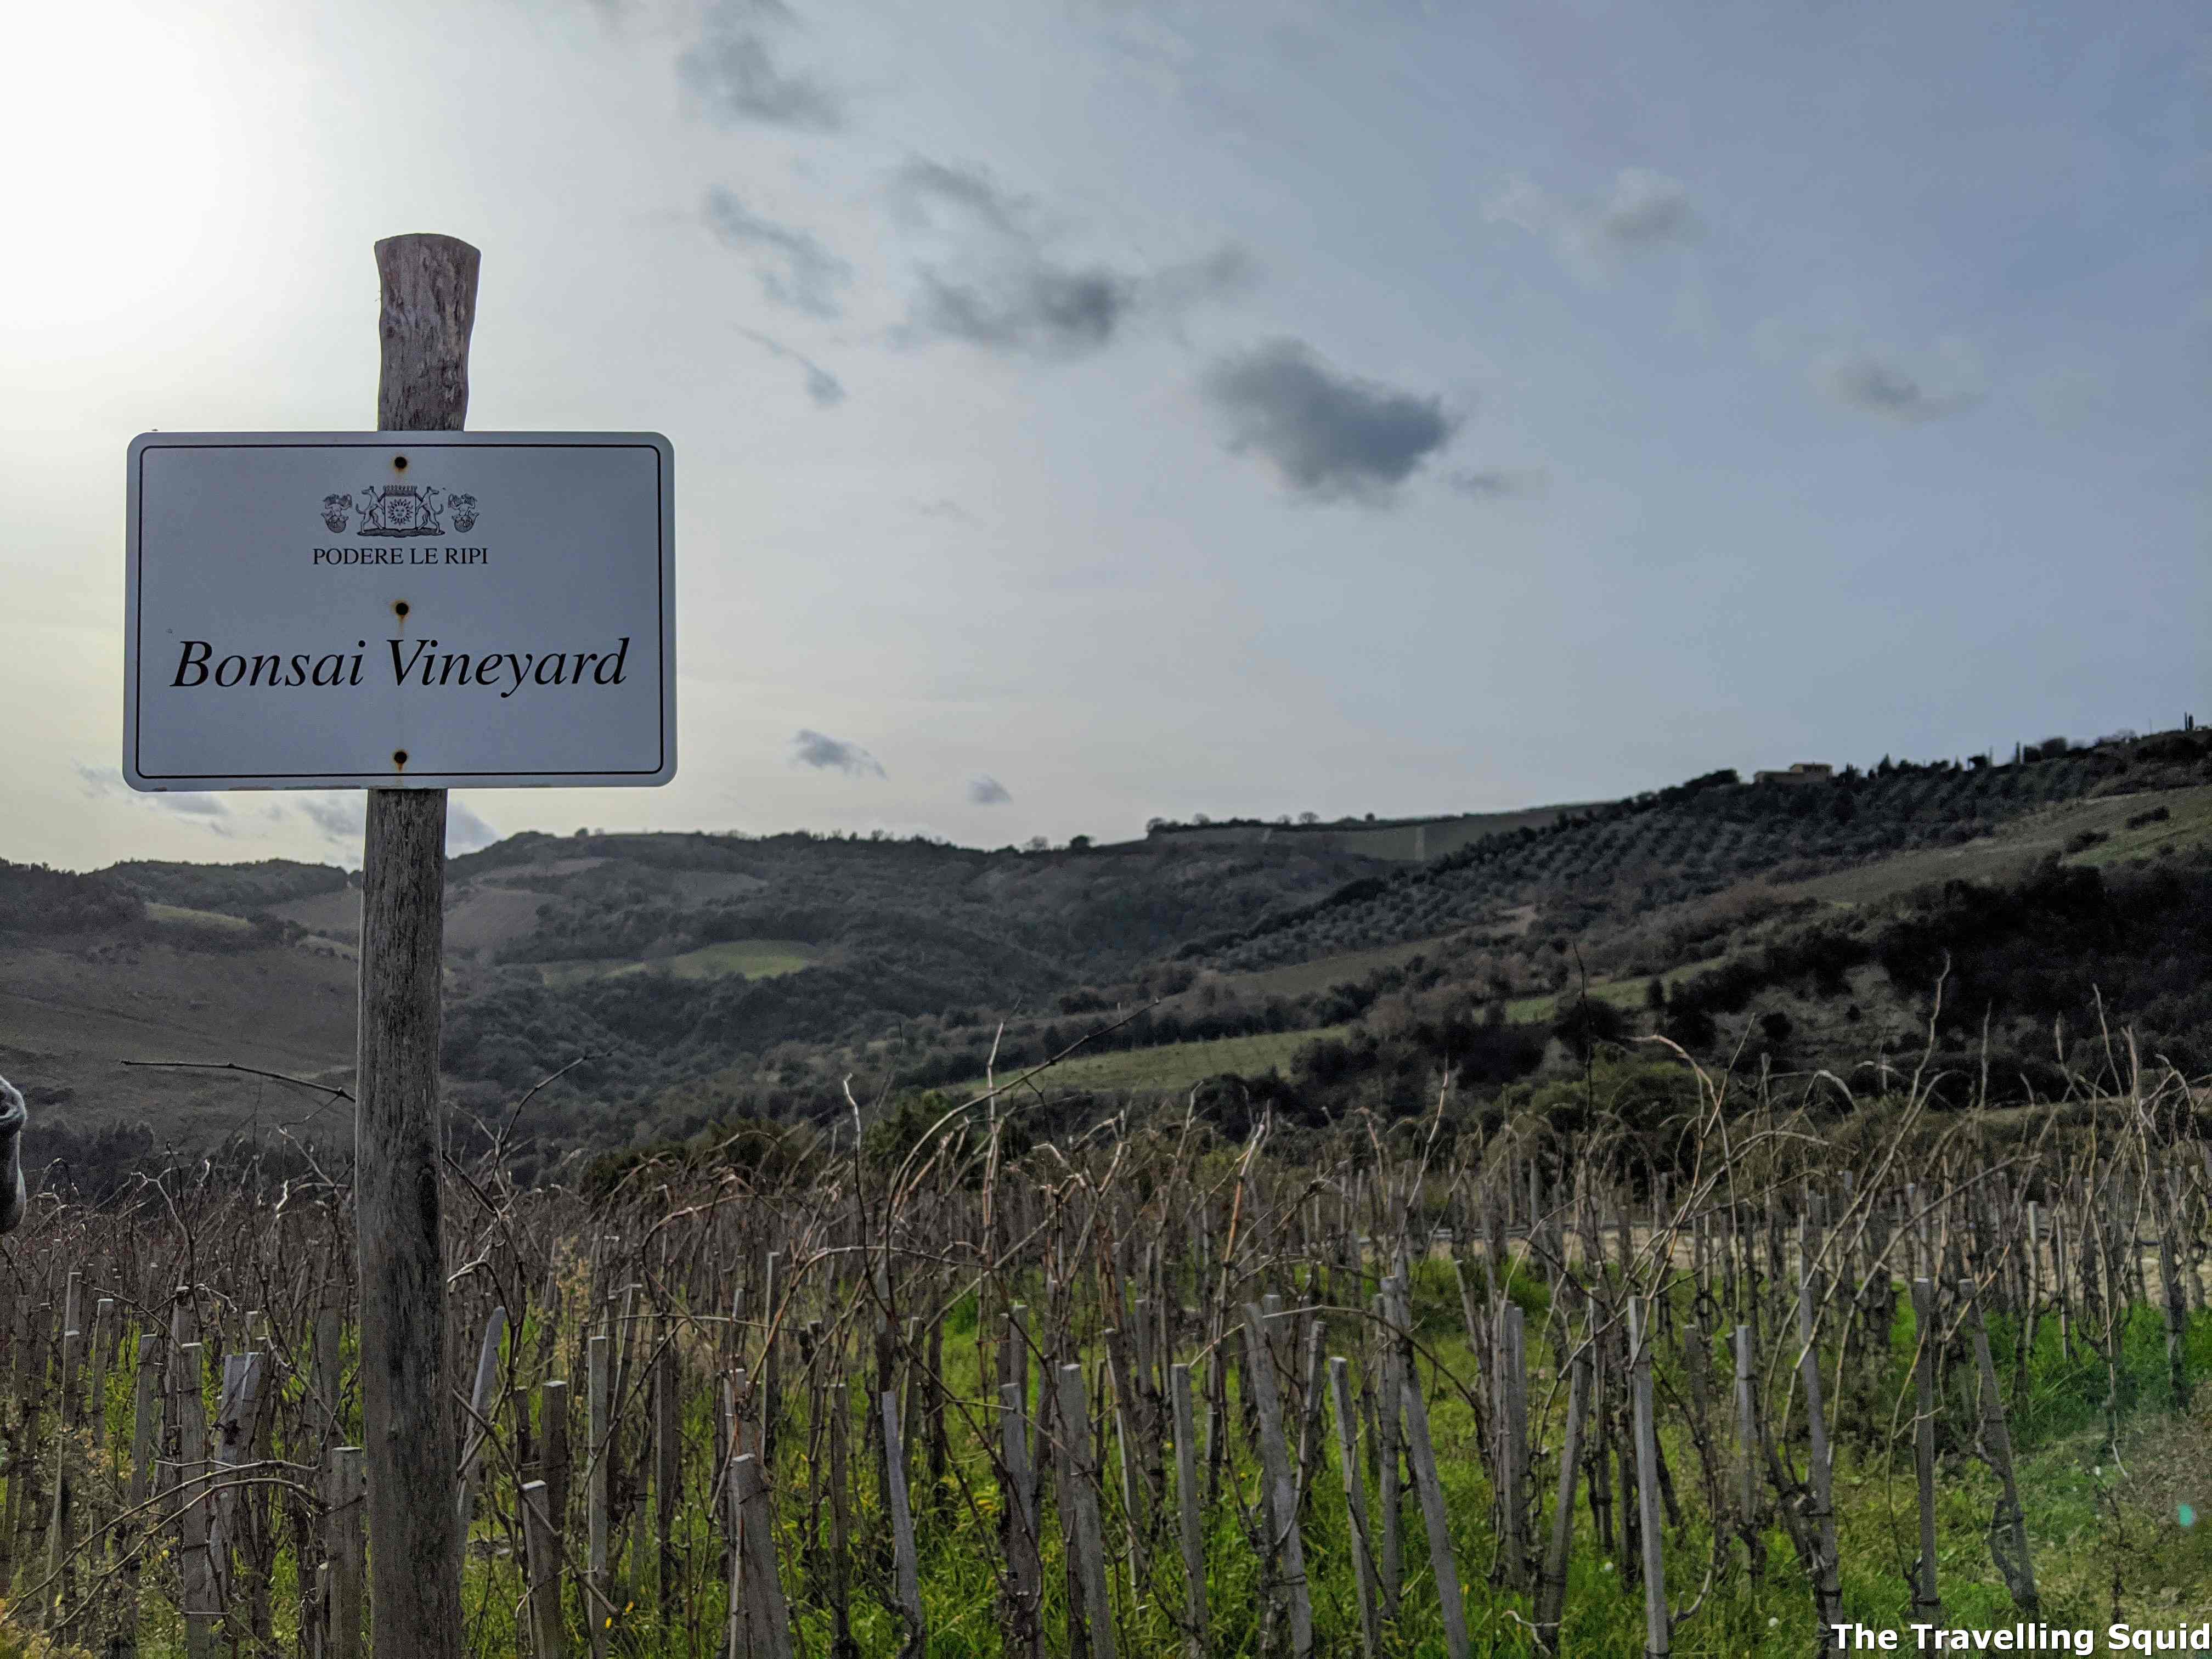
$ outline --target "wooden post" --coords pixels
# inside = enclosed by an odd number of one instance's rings
[[[131,1483],[128,1491],[128,1506],[136,1512],[153,1497],[153,1463],[161,1431],[156,1357],[159,1339],[149,1332],[138,1337]],[[118,1543],[121,1604],[115,1636],[109,1647],[109,1659],[135,1659],[138,1644],[140,1580],[143,1552],[131,1546],[135,1540],[149,1540],[157,1524],[152,1516],[137,1515],[128,1534]]]
[[[540,1480],[523,1485],[518,1496],[524,1522],[528,1601],[535,1659],[565,1659],[565,1637],[561,1606],[561,1562],[557,1532],[552,1521],[546,1483]]]
[[[1944,1620],[1937,1582],[1935,1489],[1936,1433],[1935,1362],[1938,1334],[1933,1283],[1924,1276],[1912,1280],[1911,1294],[1916,1320],[1916,1385],[1915,1453],[1917,1480],[1921,1553],[1914,1572],[1911,1606],[1916,1619],[1939,1625]]]
[[[593,1659],[605,1659],[609,1641],[608,1621],[593,1600],[592,1594],[611,1600],[612,1589],[608,1576],[613,1448],[611,1354],[609,1339],[602,1334],[590,1337],[587,1346],[587,1445],[586,1501],[587,1515],[587,1589],[584,1600],[591,1632]]]
[[[558,1379],[544,1381],[539,1388],[539,1466],[546,1487],[547,1516],[556,1540],[561,1537],[565,1522],[569,1487],[568,1382]]]
[[[1116,1648],[1097,1500],[1098,1468],[1080,1365],[1070,1364],[1056,1368],[1057,1430],[1062,1443],[1060,1466],[1066,1476],[1060,1500],[1063,1513],[1072,1516],[1077,1547],[1074,1568],[1080,1584],[1084,1620],[1090,1638],[1087,1651],[1099,1659],[1115,1659]]]
[[[341,1445],[333,1449],[330,1469],[331,1535],[328,1646],[329,1659],[358,1659],[362,1648],[362,1587],[364,1579],[365,1459],[363,1448]]]
[[[87,1368],[87,1391],[93,1446],[96,1450],[105,1447],[106,1426],[106,1352],[112,1342],[116,1304],[112,1297],[101,1297],[97,1302]]]
[[[446,1277],[441,1246],[440,1062],[446,791],[383,788],[368,792],[360,937],[356,1190],[361,1289],[361,1370],[368,1480],[371,1624],[376,1659],[460,1659],[463,1628],[456,1458],[446,1378]],[[480,256],[474,247],[451,237],[408,234],[376,243],[381,291],[379,430],[460,430],[468,396],[467,362]]]
[[[896,1390],[885,1390],[879,1397],[879,1411],[894,1546],[896,1590],[906,1635],[901,1649],[902,1659],[920,1659],[927,1651],[926,1629],[919,1586],[916,1545],[908,1500],[899,1401]],[[1103,1559],[1097,1564],[1103,1583]]]
[[[1027,1431],[1025,1402],[1016,1384],[1000,1384],[1002,1463],[1006,1473],[1003,1504],[1006,1517],[1008,1564],[1005,1651],[1024,1659],[1042,1659],[1041,1614],[1042,1586],[1041,1540],[1038,1529],[1038,1485]]]
[[[1982,1309],[1972,1281],[1963,1281],[1958,1288],[1968,1314],[1980,1386],[1981,1437],[2001,1484],[2001,1497],[1990,1520],[1991,1553],[2020,1611],[2031,1620],[2040,1617],[2039,1602],[2014,1474],[2009,1436]]]
[[[1244,1307],[1247,1363],[1244,1382],[1256,1410],[1266,1497],[1260,1510],[1269,1528],[1268,1566],[1277,1583],[1287,1591],[1293,1659],[1310,1659],[1314,1650],[1310,1595],[1304,1564],[1295,1484],[1290,1465],[1264,1314],[1259,1304],[1247,1303]]]
[[[180,1513],[179,1576],[189,1659],[202,1659],[214,1651],[216,1627],[222,1615],[209,1548],[209,1505],[206,1483],[208,1445],[204,1396],[204,1349],[198,1342],[176,1344],[173,1350],[173,1395],[178,1408],[179,1483],[183,1506]]]
[[[1347,1504],[1361,1629],[1363,1659],[1376,1659],[1381,1647],[1379,1595],[1370,1537],[1364,1483],[1359,1470],[1356,1449],[1357,1422],[1348,1382],[1346,1358],[1333,1355],[1328,1361],[1329,1386],[1340,1449],[1341,1477]]]
[[[746,1626],[755,1659],[793,1659],[788,1605],[781,1584],[773,1536],[770,1492],[757,1457],[749,1454],[736,1458],[732,1469],[732,1498],[744,1521],[738,1529],[744,1558],[743,1577]]]
[[[1646,1659],[1660,1659],[1671,1652],[1671,1617],[1667,1601],[1662,1555],[1661,1504],[1650,1336],[1645,1326],[1644,1298],[1632,1296],[1627,1302],[1633,1437],[1638,1474],[1638,1516],[1646,1614]]]
[[[1429,1542],[1431,1566],[1437,1589],[1449,1659],[1468,1659],[1469,1650],[1462,1587],[1449,1528],[1449,1521],[1416,1369],[1408,1364],[1401,1376],[1409,1455]]]
[[[1559,1459],[1558,1496],[1553,1519],[1553,1531],[1540,1585],[1535,1620],[1538,1639],[1547,1652],[1558,1652],[1573,1529],[1573,1510],[1581,1453],[1582,1426],[1588,1407],[1592,1376],[1591,1364],[1587,1349],[1578,1349],[1572,1357],[1567,1418]]]
[[[489,1426],[495,1413],[494,1393],[499,1366],[499,1351],[507,1329],[507,1317],[504,1306],[495,1306],[487,1320],[471,1392],[470,1417],[464,1427],[465,1450],[461,1460],[459,1489],[457,1503],[458,1534],[464,1557],[473,1521],[477,1489],[481,1480],[484,1444],[491,1436]]]
[[[1206,1659],[1209,1650],[1207,1588],[1194,1440],[1194,1420],[1188,1364],[1176,1364],[1170,1367],[1170,1394],[1176,1462],[1180,1543],[1186,1582],[1185,1612],[1187,1659]]]
[[[1825,1274],[1816,1267],[1804,1273],[1799,1291],[1798,1325],[1801,1344],[1800,1377],[1805,1395],[1808,1436],[1808,1480],[1814,1511],[1807,1516],[1816,1522],[1820,1560],[1814,1565],[1813,1576],[1817,1618],[1821,1628],[1823,1647],[1829,1645],[1834,1628],[1841,1622],[1839,1562],[1832,1495],[1832,1458],[1825,1414],[1815,1314],[1825,1284]]]

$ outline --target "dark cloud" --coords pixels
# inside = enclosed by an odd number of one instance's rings
[[[1293,493],[1316,499],[1350,498],[1378,503],[1452,436],[1457,423],[1436,400],[1335,373],[1302,343],[1287,337],[1218,362],[1206,374],[1201,389],[1229,421],[1232,452],[1255,450],[1274,465]]]
[[[943,237],[952,249],[950,260],[923,265],[900,337],[905,341],[952,340],[997,351],[1067,358],[1095,352],[1113,343],[1139,315],[1168,316],[1249,286],[1255,273],[1249,257],[1232,246],[1199,260],[1145,270],[1125,270],[1097,260],[1070,260],[1054,251],[1054,234],[1036,204],[1007,191],[980,171],[917,158],[893,176],[890,198],[897,216],[911,228]]]
[[[769,46],[769,32],[796,21],[791,11],[778,0],[725,0],[708,13],[702,39],[678,58],[678,76],[715,119],[726,125],[752,122],[818,131],[832,130],[843,125],[843,107],[839,97],[817,78],[781,70]]]
[[[740,329],[740,332],[780,359],[794,362],[804,370],[806,393],[818,407],[831,407],[843,401],[847,392],[840,380],[811,358],[769,336],[751,329]]]
[[[1012,798],[1006,787],[994,778],[986,775],[973,778],[967,786],[967,797],[971,805],[988,805],[1010,803]]]
[[[1871,353],[1859,352],[1830,358],[1817,368],[1815,379],[1828,395],[1844,406],[1910,425],[1963,411],[1980,401],[1980,392],[1960,386],[1948,391],[1931,387],[1920,376]]]
[[[1109,342],[1135,303],[1135,284],[1104,269],[1075,272],[1039,263],[1024,269],[1006,270],[977,282],[958,283],[926,270],[908,319],[909,331],[997,349],[1070,356],[1100,349]]]
[[[446,848],[449,856],[478,850],[501,840],[500,833],[460,799],[449,797],[447,826]]]
[[[1543,469],[1456,469],[1448,477],[1452,489],[1477,499],[1498,500],[1540,495],[1548,485],[1549,473]]]
[[[752,212],[728,191],[718,186],[709,190],[703,213],[708,226],[724,244],[754,254],[754,266],[763,292],[775,301],[823,319],[842,315],[841,295],[853,279],[852,267],[808,232],[772,222]]]
[[[882,765],[866,749],[808,729],[800,729],[794,738],[793,762],[817,769],[837,769],[854,776],[870,775],[880,778],[887,775]]]

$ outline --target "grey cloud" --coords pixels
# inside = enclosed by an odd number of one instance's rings
[[[1831,356],[1815,367],[1814,380],[1832,398],[1847,407],[1907,424],[1915,424],[1960,412],[1981,401],[1979,390],[1962,384],[1946,389],[1929,385],[1922,376],[1869,351]]]
[[[1697,232],[1698,221],[1686,191],[1680,180],[1642,168],[1626,168],[1618,175],[1612,199],[1595,217],[1595,228],[1608,242],[1624,250],[1686,240]]]
[[[1005,191],[980,172],[918,157],[904,165],[892,179],[893,204],[909,222],[934,223],[932,206],[951,207],[983,227],[1003,234],[1027,239],[1035,236],[1030,206]]]
[[[1702,226],[1686,185],[1672,177],[1644,168],[1631,167],[1619,171],[1610,198],[1601,204],[1556,198],[1525,178],[1516,179],[1485,204],[1486,219],[1513,224],[1550,244],[1559,258],[1578,279],[1594,285],[1605,282],[1627,257],[1667,245],[1687,243],[1698,235]]]
[[[1545,468],[1524,469],[1456,469],[1448,477],[1452,489],[1477,499],[1497,500],[1528,496],[1542,493],[1548,487],[1549,475]]]
[[[837,769],[854,776],[870,775],[880,778],[886,775],[884,767],[865,748],[811,730],[800,729],[794,738],[793,762],[817,769]]]
[[[1096,352],[1119,337],[1139,315],[1169,316],[1250,286],[1255,266],[1243,251],[1229,246],[1203,258],[1145,270],[1125,270],[1101,262],[1070,260],[1053,252],[1054,233],[1036,204],[1007,191],[981,172],[919,158],[906,164],[891,180],[894,210],[909,227],[940,234],[953,246],[951,260],[922,266],[907,319],[896,336],[905,343],[930,339],[954,340],[994,350],[1066,358]]]
[[[116,768],[97,766],[81,761],[74,763],[85,797],[97,799],[118,793],[125,788],[119,770]]]
[[[708,15],[703,37],[678,58],[678,76],[718,121],[729,125],[747,121],[824,131],[843,125],[842,100],[819,79],[781,70],[769,44],[768,29],[795,21],[788,8],[774,0],[726,0]]]
[[[994,778],[986,775],[973,778],[967,786],[967,797],[971,805],[988,805],[1010,803],[1012,798],[1006,787]]]
[[[972,525],[978,522],[974,514],[950,497],[940,497],[932,501],[916,503],[915,510],[922,516],[951,520]]]
[[[149,795],[149,799],[156,805],[179,815],[210,820],[228,819],[230,815],[229,808],[219,796],[210,793],[161,793]]]
[[[303,793],[296,799],[301,811],[329,840],[358,844],[366,828],[366,796],[362,792],[335,792],[328,793]]]
[[[1292,492],[1316,499],[1351,498],[1376,504],[1450,438],[1458,422],[1435,400],[1333,371],[1301,342],[1285,337],[1216,363],[1204,378],[1202,391],[1229,420],[1232,452],[1255,450],[1274,465]]]
[[[843,401],[847,389],[836,377],[811,358],[769,336],[749,328],[738,331],[780,359],[797,363],[804,371],[807,394],[817,406],[828,408]]]
[[[470,807],[457,799],[449,799],[445,848],[449,856],[478,850],[501,840],[500,833]]]
[[[806,231],[774,222],[750,211],[730,192],[718,185],[708,191],[704,214],[708,228],[726,245],[760,255],[754,266],[763,292],[776,302],[824,319],[842,315],[841,295],[852,281],[852,267]]]
[[[1109,342],[1135,302],[1135,286],[1130,280],[1107,270],[1072,271],[1038,263],[1027,269],[1006,271],[984,282],[960,284],[934,272],[926,272],[909,319],[909,330],[990,348],[1070,356],[1097,349]]]

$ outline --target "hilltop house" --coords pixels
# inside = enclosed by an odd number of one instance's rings
[[[1830,781],[1833,775],[1833,767],[1828,763],[1794,763],[1787,770],[1758,770],[1753,773],[1753,782],[1757,784],[1777,783],[1792,784]]]

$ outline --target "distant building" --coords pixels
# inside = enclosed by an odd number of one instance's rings
[[[1758,770],[1753,773],[1754,784],[1778,783],[1790,784],[1830,781],[1833,775],[1833,768],[1830,764],[1816,763],[1796,763],[1785,770]]]

